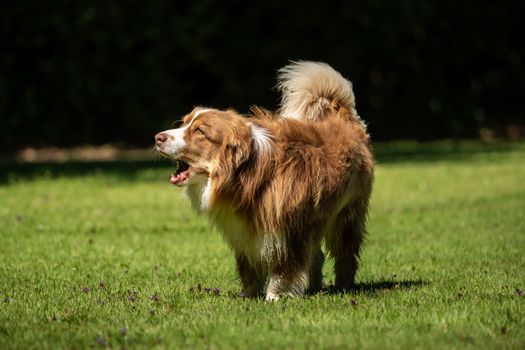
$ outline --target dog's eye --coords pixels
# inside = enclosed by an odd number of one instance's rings
[[[198,128],[195,128],[194,131],[194,133],[204,135],[204,131],[203,133],[202,129]]]

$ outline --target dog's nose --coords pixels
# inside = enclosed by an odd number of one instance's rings
[[[155,135],[155,142],[157,145],[161,144],[167,140],[168,136],[166,133],[162,132],[161,132]]]

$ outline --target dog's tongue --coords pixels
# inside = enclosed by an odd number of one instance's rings
[[[174,185],[176,185],[186,180],[188,176],[187,172],[182,172],[182,173],[175,175],[177,174],[172,174],[170,179],[170,183]]]

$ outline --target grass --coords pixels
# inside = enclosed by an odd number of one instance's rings
[[[167,182],[170,166],[147,162],[130,163],[0,164],[0,348],[68,349],[97,348],[213,348],[307,349],[402,348],[500,348],[517,349],[525,347],[525,206],[525,144],[485,145],[465,142],[422,145],[411,143],[383,144],[376,147],[378,162],[367,243],[364,250],[356,289],[348,294],[325,293],[273,303],[240,298],[232,254],[218,234],[211,232],[206,222],[192,213],[180,193]],[[334,279],[330,261],[324,269],[327,283]]]

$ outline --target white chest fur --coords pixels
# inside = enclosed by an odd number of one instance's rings
[[[212,188],[210,179],[201,178],[186,187],[186,194],[190,200],[192,208],[198,213],[205,214],[221,233],[224,238],[235,252],[245,254],[248,259],[254,263],[261,260],[261,253],[265,254],[259,249],[262,242],[258,242],[249,224],[247,219],[235,213],[233,205],[226,203],[214,203],[213,207],[209,206],[212,193]]]
[[[237,253],[243,253],[250,261],[254,262],[259,260],[259,255],[253,231],[250,229],[250,225],[247,219],[235,213],[232,204],[219,203],[212,208],[207,213],[212,222],[221,233],[223,237],[229,244],[232,249]]]

